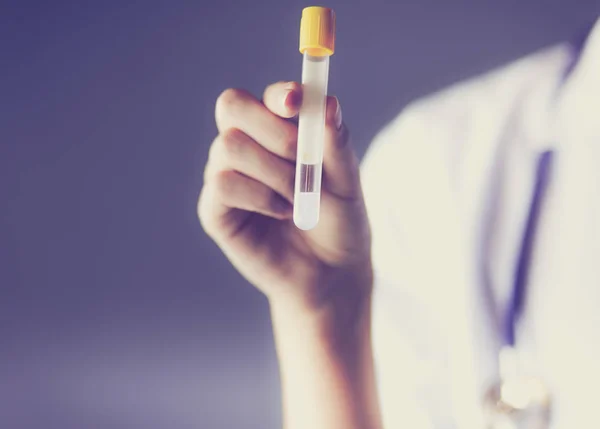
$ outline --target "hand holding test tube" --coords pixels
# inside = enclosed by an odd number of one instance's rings
[[[303,89],[303,100],[298,119],[298,147],[295,183],[293,219],[296,226],[304,230],[310,230],[318,224],[320,207],[324,130],[329,64],[329,56],[333,54],[335,41],[335,16],[333,10],[317,6],[304,8],[302,15],[300,37],[300,51],[303,55],[302,81]]]
[[[355,287],[367,291],[371,280],[370,257],[370,232],[361,188],[358,158],[351,145],[348,128],[342,119],[341,107],[336,97],[326,96],[327,58],[333,47],[332,39],[327,39],[326,50],[319,51],[319,45],[312,45],[309,53],[303,36],[302,51],[306,53],[304,87],[298,82],[280,81],[267,86],[260,99],[242,88],[225,89],[215,103],[215,117],[218,133],[211,145],[205,170],[203,186],[198,205],[198,213],[204,228],[244,277],[267,295],[272,303],[296,301],[302,307],[320,306],[325,298],[356,296],[367,296],[363,292],[355,293]],[[299,115],[300,125],[289,120]],[[330,294],[326,291],[338,288],[344,290]],[[328,22],[332,24],[332,12],[328,12]],[[321,169],[324,176],[321,188]],[[296,215],[294,224],[294,199]]]

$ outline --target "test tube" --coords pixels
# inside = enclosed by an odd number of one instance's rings
[[[318,224],[320,207],[322,168],[325,122],[325,115],[329,66],[329,58],[334,51],[335,17],[332,9],[315,6],[304,8],[302,14],[300,36],[300,51],[303,55],[302,79],[303,97],[298,119],[298,137],[295,184],[293,221],[298,228],[304,230],[310,230]]]

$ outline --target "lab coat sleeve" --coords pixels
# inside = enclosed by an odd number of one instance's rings
[[[376,279],[373,300],[373,344],[379,399],[385,429],[418,429],[453,428],[445,382],[447,376],[443,353],[445,339],[435,324],[436,317],[425,298],[418,293],[419,285],[414,283],[409,268],[411,264],[410,247],[405,238],[406,229],[412,226],[402,222],[403,206],[412,204],[410,192],[405,192],[406,187],[398,185],[400,181],[410,180],[410,172],[403,168],[413,149],[423,144],[426,137],[426,124],[420,114],[408,109],[378,135],[368,150],[362,165],[361,177],[372,233],[372,253]]]

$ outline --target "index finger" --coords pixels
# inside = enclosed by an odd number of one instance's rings
[[[293,162],[296,158],[297,134],[297,127],[289,121],[273,113],[262,103],[246,91],[237,89],[227,89],[218,97],[215,109],[215,119],[220,133],[232,128],[241,130],[255,141],[271,152],[285,159]]]
[[[302,99],[302,87],[300,83],[291,81],[292,82],[279,82],[269,85],[265,90],[263,96],[263,103],[270,111],[279,116],[285,118],[291,118],[298,114]]]

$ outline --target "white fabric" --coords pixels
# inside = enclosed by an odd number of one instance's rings
[[[551,387],[555,402],[553,428],[600,427],[600,410],[595,404],[600,381],[600,19],[590,34],[576,66],[564,85],[559,85],[571,58],[571,45],[565,44],[546,49],[498,70],[413,103],[379,134],[364,159],[362,177],[373,234],[373,255],[377,278],[374,300],[373,342],[385,429],[482,428],[480,404],[484,389],[497,377],[497,354],[502,341],[499,326],[513,282],[513,275],[531,197],[539,154],[551,146],[556,154],[538,228],[528,286],[526,311],[517,333],[518,346],[530,363],[529,371],[543,377]]]

